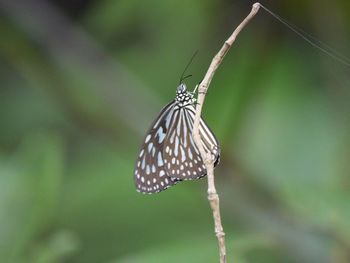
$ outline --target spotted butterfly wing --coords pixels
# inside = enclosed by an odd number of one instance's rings
[[[154,122],[146,135],[136,162],[134,174],[136,189],[141,192],[149,194],[159,192],[183,180],[197,179],[206,175],[206,169],[204,165],[198,149],[194,142],[192,135],[195,111],[194,105],[195,101],[193,93],[186,90],[185,84],[181,84],[177,89],[176,97],[174,101],[165,106]],[[201,118],[200,123],[199,131],[202,144],[205,151],[212,154],[215,159],[215,166],[219,161],[219,157],[220,151],[217,139]]]
[[[154,121],[146,135],[138,157],[136,161],[134,175],[136,190],[143,193],[154,193],[159,192],[175,184],[178,180],[169,177],[166,172],[162,153],[164,140],[173,114],[175,102],[173,101],[164,107],[155,121]]]
[[[214,167],[216,167],[220,160],[220,148],[219,143],[215,135],[214,134],[202,118],[200,118],[199,132],[202,144],[204,149],[206,153],[211,153],[215,161],[214,163]],[[193,106],[188,108],[189,109],[185,112],[189,115],[188,116],[191,121],[191,136],[192,134],[193,127],[195,116],[195,109]]]
[[[166,171],[170,177],[180,180],[188,180],[199,179],[206,175],[206,168],[200,155],[199,150],[195,143],[192,135],[195,111],[193,104],[189,104],[182,107],[174,106],[173,124],[168,130],[163,149],[163,157]],[[217,139],[206,124],[201,117],[199,131],[204,150],[208,153],[212,153],[215,160],[215,166],[218,162],[220,153]]]

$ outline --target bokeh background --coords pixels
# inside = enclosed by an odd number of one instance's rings
[[[8,263],[102,263],[219,262],[212,217],[206,198],[206,180],[182,183],[156,195],[145,196],[134,191],[133,167],[144,133],[161,108],[173,98],[181,73],[193,53],[200,50],[188,72],[194,76],[185,82],[192,88],[202,79],[212,58],[227,37],[250,10],[251,1],[199,0],[185,1],[73,0],[0,0],[0,262]],[[350,262],[350,103],[349,68],[312,47],[262,10],[240,35],[215,76],[204,106],[204,117],[222,143],[222,160],[216,171],[217,186],[221,199],[222,217],[227,239],[228,262],[243,263]],[[266,6],[349,57],[350,29],[350,2],[346,0],[305,0],[301,1],[263,1]]]

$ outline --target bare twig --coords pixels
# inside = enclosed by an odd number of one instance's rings
[[[234,42],[237,36],[240,32],[256,14],[260,7],[260,3],[255,3],[252,7],[252,9],[248,16],[244,19],[225,42],[220,50],[213,59],[202,82],[199,84],[198,95],[194,124],[193,133],[194,140],[199,150],[207,170],[208,186],[208,199],[212,210],[215,226],[215,232],[218,240],[220,259],[220,263],[226,263],[225,233],[224,233],[222,225],[219,204],[219,197],[216,191],[214,177],[214,159],[211,153],[206,153],[201,142],[199,131],[199,127],[201,112],[207,91],[211,81],[217,69],[221,63],[224,57]]]

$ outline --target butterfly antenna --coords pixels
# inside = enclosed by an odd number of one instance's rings
[[[183,80],[192,76],[193,75],[188,75],[184,77],[185,74],[189,66],[190,66],[198,52],[198,50],[196,50],[192,56],[190,60],[186,66],[182,74],[180,79],[179,84],[181,84]]]
[[[181,78],[180,83],[180,85],[182,81],[190,77],[192,77],[192,74],[190,74]]]

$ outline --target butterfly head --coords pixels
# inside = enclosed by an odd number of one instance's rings
[[[175,101],[182,107],[190,104],[194,104],[195,100],[194,95],[192,92],[187,91],[187,88],[185,84],[183,83],[181,83],[177,88]]]

